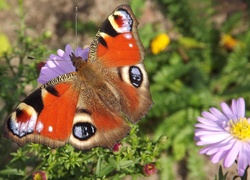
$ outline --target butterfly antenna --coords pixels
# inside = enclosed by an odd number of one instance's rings
[[[78,9],[76,5],[75,10],[75,38],[76,48],[78,48],[78,26],[77,28],[78,22]]]
[[[26,59],[37,61],[45,61],[49,59],[47,58],[39,58],[31,56],[27,55],[29,56],[26,56]]]
[[[31,56],[27,55],[29,56],[26,56],[26,59],[31,60],[35,62],[46,61],[55,61],[55,60],[48,58],[50,57],[44,58],[39,58]],[[68,61],[66,60],[61,59],[63,60],[60,59],[56,59],[56,61]]]

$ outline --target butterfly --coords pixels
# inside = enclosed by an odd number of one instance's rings
[[[4,136],[12,140],[21,146],[29,142],[40,143],[52,148],[56,148],[69,143],[76,148],[84,150],[99,146],[102,147],[112,148],[116,143],[128,135],[131,129],[130,123],[136,123],[143,117],[144,117],[152,105],[152,101],[149,89],[149,80],[143,62],[145,53],[137,31],[138,22],[129,5],[121,5],[112,12],[104,22],[91,43],[88,58],[86,61],[72,53],[71,58],[72,63],[77,71],[63,74],[49,81],[36,90],[20,103],[15,108],[5,122],[4,129]]]

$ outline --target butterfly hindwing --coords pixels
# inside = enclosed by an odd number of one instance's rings
[[[122,116],[122,114],[114,110],[108,108],[104,108],[105,106],[95,94],[88,94],[88,96],[85,95],[84,89],[80,95],[80,98],[77,105],[77,112],[74,118],[72,132],[70,139],[70,143],[77,148],[82,149],[88,149],[99,146],[105,147],[112,148],[115,143],[119,141],[126,136],[127,136],[130,130],[130,126],[127,123]],[[89,98],[86,104],[86,97]]]
[[[121,104],[122,110],[124,113],[132,123],[134,123],[138,122],[141,118],[145,116],[145,115],[151,107],[152,103],[152,101],[149,89],[149,82],[147,74],[143,63],[139,63],[141,64],[136,64],[132,66],[125,66],[118,68],[119,78],[117,78],[114,82],[115,86],[121,91],[119,91],[121,99]]]

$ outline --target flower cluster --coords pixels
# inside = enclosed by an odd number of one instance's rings
[[[222,102],[221,105],[222,112],[215,108],[210,108],[209,111],[205,111],[202,113],[202,117],[198,117],[199,123],[195,125],[195,138],[198,146],[206,146],[200,150],[200,154],[205,154],[210,156],[213,163],[217,163],[221,160],[223,160],[223,166],[226,168],[231,166],[237,159],[238,169],[238,175],[243,176],[246,169],[249,164],[250,166],[250,119],[245,118],[245,102],[243,98],[240,98],[236,100],[232,100],[231,108],[226,103]]]

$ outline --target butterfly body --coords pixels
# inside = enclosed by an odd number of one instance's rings
[[[61,75],[49,81],[36,90],[18,105],[7,119],[5,125],[5,137],[9,138],[21,145],[30,142],[34,142],[44,144],[50,147],[55,148],[68,143],[79,149],[88,149],[99,146],[111,148],[117,142],[127,135],[131,129],[126,119],[133,123],[135,123],[145,115],[151,106],[152,102],[149,90],[149,84],[147,74],[143,65],[144,51],[137,32],[137,26],[138,24],[130,7],[126,5],[122,5],[117,8],[106,20],[94,39],[91,45],[88,60],[84,60],[80,57],[71,54],[71,61],[75,68],[76,72]]]

